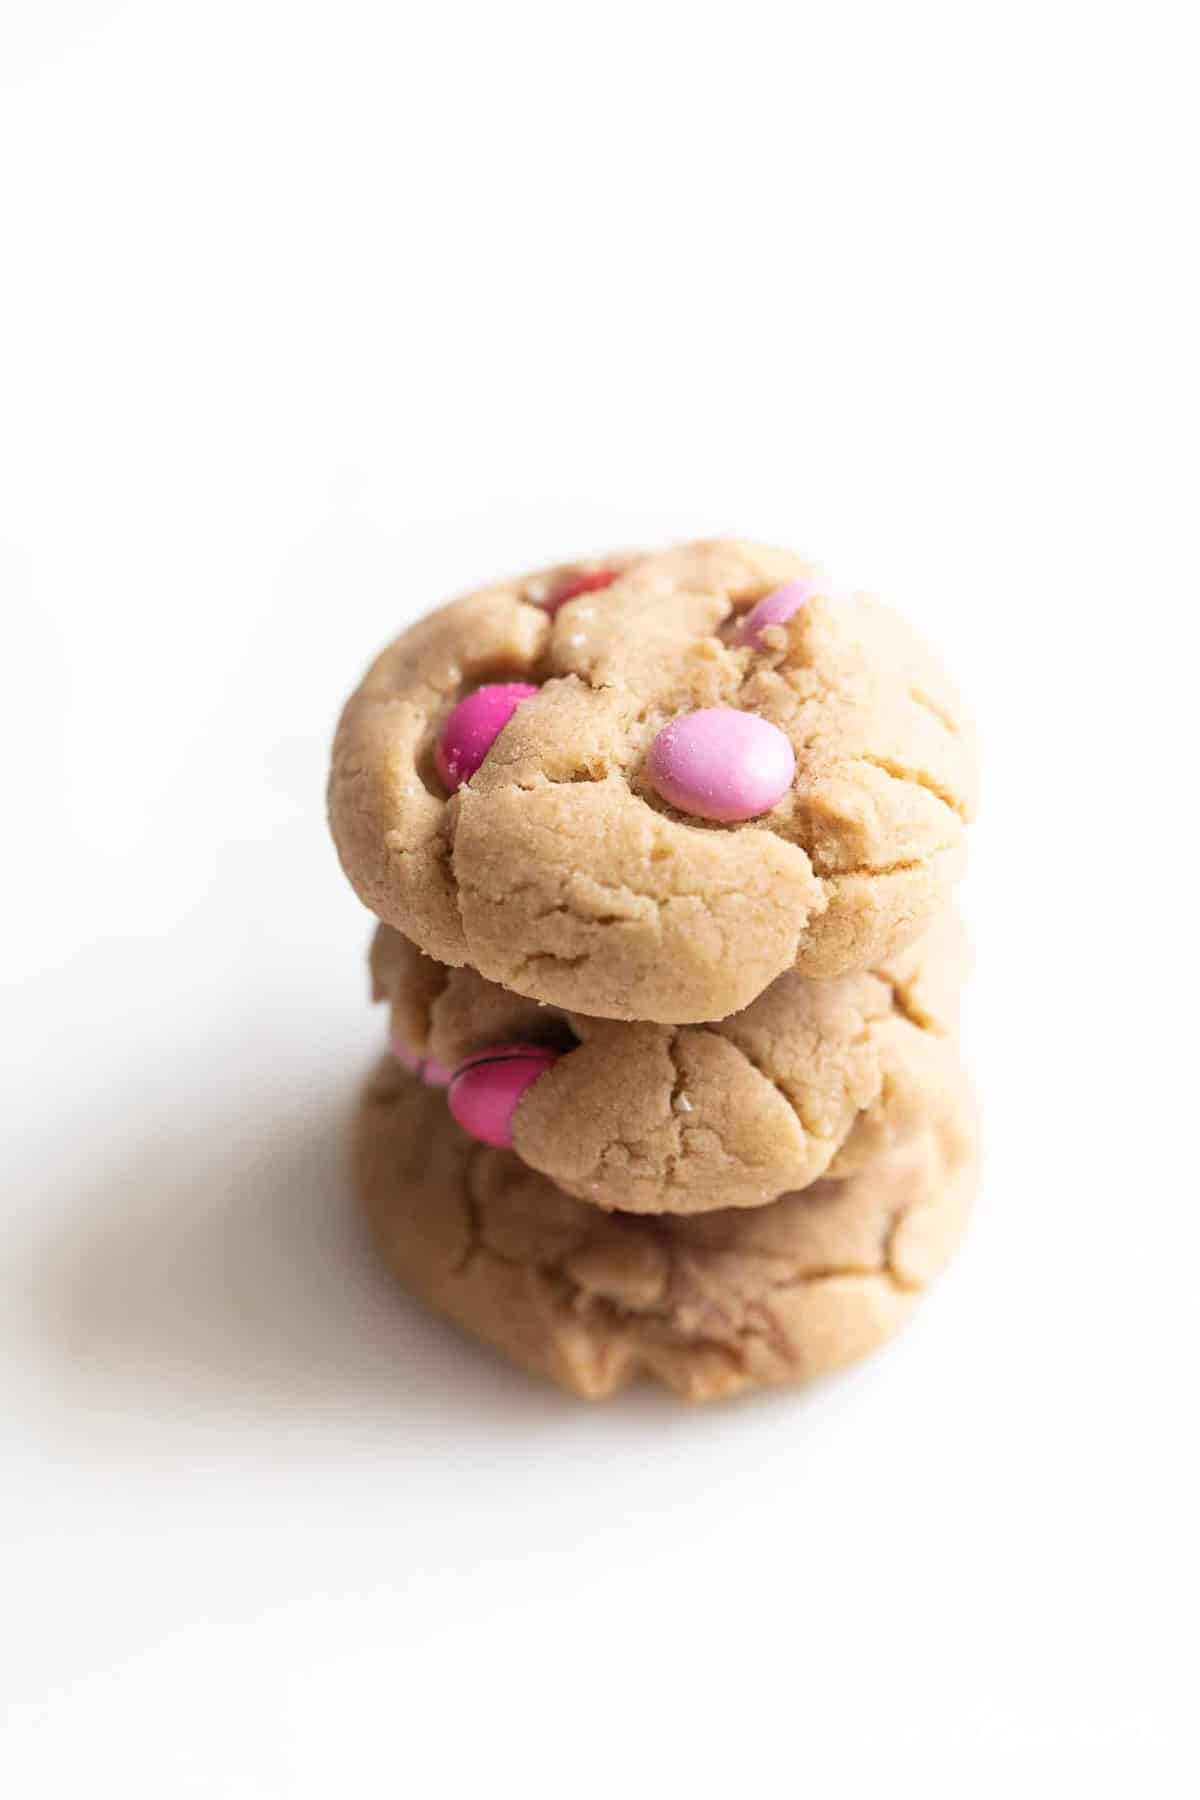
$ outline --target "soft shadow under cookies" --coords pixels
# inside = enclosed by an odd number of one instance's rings
[[[226,1404],[324,1408],[385,1402],[393,1424],[415,1412],[504,1411],[550,1418],[571,1409],[568,1402],[480,1351],[397,1289],[374,1255],[349,1188],[346,1139],[353,1094],[348,1090],[326,1109],[302,1108],[293,1123],[250,1144],[243,1155],[212,1153],[220,1125],[210,1119],[136,1145],[98,1174],[71,1225],[72,1235],[53,1268],[47,1297],[54,1333],[65,1340],[75,1370],[118,1400],[123,1411],[161,1405],[163,1383],[177,1387],[181,1405]]]

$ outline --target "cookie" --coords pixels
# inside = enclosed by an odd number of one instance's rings
[[[914,944],[870,972],[813,982],[792,971],[777,978],[750,1006],[720,1022],[691,1027],[619,1022],[541,1006],[467,971],[433,963],[398,933],[380,926],[371,949],[373,996],[390,1004],[393,1050],[411,1067],[426,1058],[439,1070],[465,1070],[449,1087],[458,1120],[487,1141],[506,1144],[568,1193],[612,1210],[686,1213],[763,1204],[863,1155],[873,1156],[912,1133],[958,1079],[954,1038],[966,953],[960,922],[949,912]]]
[[[592,1017],[694,1024],[742,1010],[783,972],[829,978],[881,963],[912,940],[940,909],[961,865],[964,824],[974,808],[975,761],[967,723],[945,678],[904,623],[865,597],[836,597],[788,552],[718,541],[493,585],[440,608],[381,653],[343,713],[335,741],[328,797],[332,830],[346,872],[367,907],[441,963],[468,967],[522,995]]]
[[[758,1209],[718,1211],[696,1218],[637,1218],[604,1211],[569,1197],[511,1153],[474,1142],[454,1124],[439,1093],[387,1061],[373,1075],[356,1118],[353,1153],[356,1185],[386,1260],[404,1283],[425,1302],[522,1366],[588,1398],[605,1398],[640,1375],[653,1376],[688,1400],[715,1399],[750,1388],[803,1381],[866,1356],[907,1321],[925,1287],[949,1258],[963,1227],[973,1188],[974,1140],[969,1104],[961,1092],[940,1123],[846,1180],[824,1180]]]

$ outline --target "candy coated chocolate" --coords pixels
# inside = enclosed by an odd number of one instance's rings
[[[460,1126],[479,1141],[504,1149],[512,1146],[512,1118],[517,1105],[527,1088],[558,1060],[557,1053],[543,1046],[520,1043],[500,1046],[471,1058],[454,1072],[448,1092],[450,1110]]]
[[[617,578],[620,571],[616,569],[604,568],[588,572],[574,572],[562,577],[544,602],[544,607],[552,616],[568,601],[584,594],[601,590],[611,585]]]
[[[520,703],[536,694],[537,687],[523,682],[485,684],[458,703],[445,721],[434,753],[439,776],[450,792],[468,781],[481,765],[496,739]]]
[[[806,602],[816,590],[810,583],[798,580],[785,584],[766,595],[751,608],[742,621],[738,637],[740,643],[760,647],[763,633],[770,626],[786,624]]]
[[[795,756],[789,740],[779,728],[756,715],[730,708],[710,708],[679,716],[660,731],[652,744],[648,760],[648,776],[656,792],[678,811],[717,822],[735,822],[757,817],[771,810],[790,788],[795,772]]]

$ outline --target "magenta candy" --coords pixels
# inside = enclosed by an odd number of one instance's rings
[[[658,733],[650,748],[647,771],[655,791],[674,808],[694,816],[720,822],[743,821],[768,812],[790,788],[795,772],[795,756],[789,740],[779,728],[754,714],[727,708],[699,710],[676,718]]]
[[[474,1138],[498,1148],[512,1147],[512,1119],[516,1106],[527,1088],[558,1060],[557,1053],[545,1047],[526,1043],[497,1046],[470,1059],[454,1072],[448,1092],[449,1107],[458,1124]]]
[[[786,624],[817,590],[810,582],[793,580],[761,598],[743,618],[738,635],[739,643],[760,647],[763,631],[770,626]]]
[[[446,719],[435,749],[435,761],[439,777],[451,792],[471,778],[484,761],[494,742],[520,703],[536,694],[538,688],[523,682],[485,684],[458,703]]]

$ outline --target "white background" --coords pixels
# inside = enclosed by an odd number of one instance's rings
[[[1185,5],[536,4],[8,3],[0,24],[0,589],[3,595],[4,1058],[2,1791],[12,1795],[230,1800],[387,1795],[1194,1793],[1197,1254],[1194,712],[1197,442],[1194,65]],[[371,653],[421,608],[498,573],[574,554],[729,531],[791,544],[907,610],[929,633],[977,706],[988,749],[988,789],[965,900],[979,950],[967,1035],[989,1127],[986,1183],[970,1244],[908,1335],[877,1362],[808,1394],[694,1413],[648,1393],[589,1411],[511,1373],[409,1306],[370,1259],[344,1187],[343,1120],[383,1027],[365,1003],[366,920],[339,874],[322,824],[324,762],[337,707]]]

